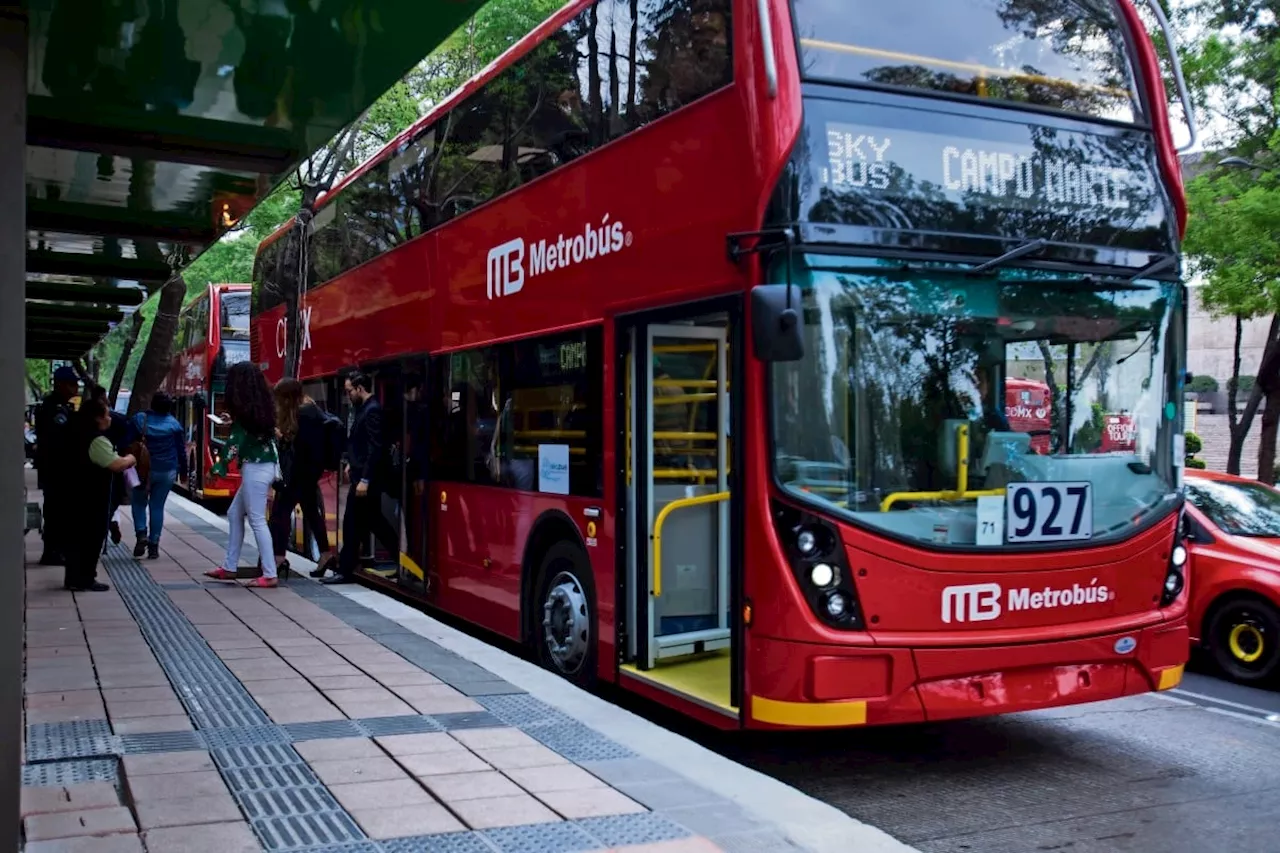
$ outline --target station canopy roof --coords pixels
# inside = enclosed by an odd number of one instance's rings
[[[116,323],[249,211],[294,168],[345,127],[476,11],[485,0],[27,0],[30,32],[28,57],[26,351],[29,358],[69,359],[82,356]]]

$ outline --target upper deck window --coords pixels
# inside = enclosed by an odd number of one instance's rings
[[[1134,122],[1140,117],[1140,106],[1112,0],[900,0],[894,3],[859,2],[851,10],[849,0],[793,0],[804,74],[806,78],[911,88],[1049,108],[1107,120]]]
[[[250,325],[250,294],[245,292],[222,292],[221,297],[221,319],[222,339],[227,340],[248,340]]]

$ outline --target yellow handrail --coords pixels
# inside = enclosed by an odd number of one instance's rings
[[[1006,494],[1006,489],[968,491],[969,471],[969,425],[963,424],[957,427],[958,465],[956,489],[927,492],[906,492],[892,493],[884,498],[880,508],[882,512],[888,512],[894,504],[900,501],[933,500],[947,501],[968,500],[991,496],[1002,496]]]
[[[727,501],[731,496],[730,492],[717,493],[689,498],[679,499],[666,505],[657,517],[652,537],[654,554],[654,574],[653,593],[654,597],[661,597],[662,592],[661,569],[661,543],[662,529],[669,515],[675,510],[696,506]]]

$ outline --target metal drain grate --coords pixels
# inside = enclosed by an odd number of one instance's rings
[[[415,734],[441,731],[441,725],[431,717],[416,715],[412,716],[388,717],[359,719],[354,722],[370,737],[377,737],[407,734]]]
[[[652,812],[581,819],[576,822],[580,827],[601,843],[600,847],[609,848],[660,843],[689,837],[692,833],[686,828]]]
[[[106,759],[76,760],[24,765],[22,769],[22,785],[28,787],[52,787],[93,782],[105,782],[116,783],[119,778],[119,766],[116,758]]]
[[[109,721],[105,719],[95,719],[64,722],[31,724],[27,726],[27,736],[28,740],[39,739],[68,739],[87,738],[101,736],[112,736],[112,731]]]
[[[583,830],[572,823],[545,823],[485,830],[484,835],[502,853],[575,853],[600,849],[599,842]]]
[[[482,833],[476,832],[456,832],[385,840],[380,843],[385,853],[422,853],[426,851],[433,853],[494,853],[497,849],[486,840]]]
[[[160,732],[152,733],[126,734],[120,737],[122,754],[132,754],[190,751],[204,749],[205,743],[198,732]]]

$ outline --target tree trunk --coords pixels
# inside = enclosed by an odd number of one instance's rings
[[[108,403],[114,409],[133,350],[137,342],[143,323],[142,311],[138,310],[131,315],[129,330],[113,373],[110,386],[108,390]]]
[[[1266,400],[1262,421],[1262,432],[1258,454],[1258,480],[1268,484],[1274,484],[1277,426],[1280,422],[1280,333],[1280,313],[1273,317],[1256,382]]]
[[[148,340],[137,368],[128,410],[130,416],[147,409],[155,392],[159,390],[172,365],[173,343],[178,325],[179,316],[186,293],[186,283],[182,276],[178,275],[168,281],[160,291],[159,300]]]

